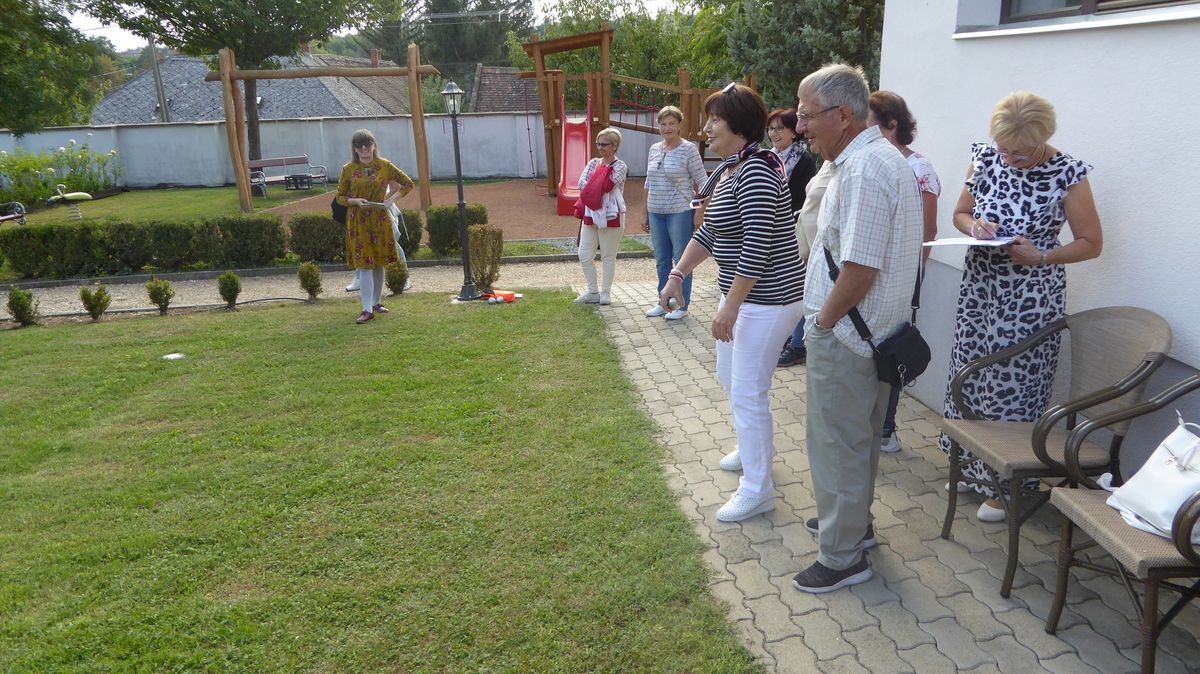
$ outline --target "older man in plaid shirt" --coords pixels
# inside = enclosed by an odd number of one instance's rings
[[[793,585],[804,592],[826,592],[869,580],[873,575],[864,550],[876,544],[870,516],[882,429],[890,387],[878,380],[870,346],[861,338],[846,313],[857,307],[877,343],[892,335],[905,321],[920,262],[922,235],[922,206],[914,175],[903,156],[881,135],[877,126],[867,126],[869,88],[861,69],[839,64],[827,66],[807,76],[798,86],[798,133],[807,137],[813,149],[833,165],[833,175],[823,199],[816,238],[810,256],[806,294],[807,398],[807,445],[818,516],[806,522],[806,527],[818,535],[819,551],[816,561],[794,578]],[[826,250],[840,271],[836,283],[830,279]]]

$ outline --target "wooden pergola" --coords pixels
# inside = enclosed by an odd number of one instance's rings
[[[253,211],[247,160],[244,104],[241,90],[234,83],[240,80],[289,79],[320,77],[404,77],[408,79],[409,102],[415,149],[421,210],[426,211],[431,204],[428,147],[424,123],[420,76],[441,74],[433,65],[420,65],[419,46],[411,43],[408,48],[408,67],[379,67],[365,68],[321,67],[286,70],[241,70],[237,68],[233,51],[227,47],[218,51],[219,71],[206,74],[205,81],[221,81],[222,86],[228,144],[242,211],[249,212]]]

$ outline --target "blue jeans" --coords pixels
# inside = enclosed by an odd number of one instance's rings
[[[804,326],[805,320],[803,316],[797,324],[791,336],[791,349],[796,350],[805,350],[804,337]]]
[[[668,275],[674,264],[678,262],[694,233],[694,210],[681,212],[668,214],[648,213],[652,243],[656,264],[659,293],[665,285]],[[689,273],[683,280],[683,289],[684,307],[689,306],[692,284],[692,274]]]

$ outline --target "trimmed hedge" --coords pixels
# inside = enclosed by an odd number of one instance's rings
[[[345,255],[345,226],[334,221],[329,214],[322,212],[303,212],[293,214],[289,222],[289,249],[303,261],[333,262],[343,260]],[[419,249],[422,230],[419,211],[411,209],[400,209],[405,223],[400,227],[400,244],[408,257],[414,256]]]
[[[438,257],[444,257],[461,251],[461,245],[458,218],[458,206],[448,206],[430,207],[427,212],[427,219],[426,228],[429,234],[429,246]],[[488,215],[486,207],[482,204],[474,203],[466,206],[466,222],[468,226],[488,223]]]
[[[193,266],[263,266],[285,254],[285,236],[281,218],[274,215],[252,214],[190,221],[136,221],[72,222],[0,228],[0,251],[22,277],[65,278],[103,274],[133,273],[150,264],[163,272]]]

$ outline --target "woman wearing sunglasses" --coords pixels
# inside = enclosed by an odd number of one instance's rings
[[[647,159],[646,197],[647,215],[642,229],[651,235],[657,271],[658,289],[661,292],[671,268],[680,258],[694,231],[694,210],[689,206],[695,191],[708,180],[697,145],[680,137],[680,127],[684,120],[683,114],[676,106],[665,106],[658,112],[657,121],[662,141],[651,146]],[[690,301],[692,278],[690,274],[683,281],[683,303],[671,311],[657,303],[644,314],[648,317],[664,317],[667,321],[685,318]]]
[[[415,188],[411,178],[389,161],[379,156],[375,138],[369,130],[361,129],[352,135],[352,161],[344,165],[340,175],[336,200],[348,208],[346,222],[346,263],[357,270],[362,311],[356,320],[359,325],[373,320],[377,314],[389,312],[381,303],[385,266],[398,261],[397,244],[393,235],[389,209],[394,202]]]
[[[623,191],[628,170],[626,163],[616,156],[622,137],[618,129],[610,127],[597,133],[596,146],[598,157],[591,159],[582,172],[579,182],[583,206],[578,246],[578,256],[588,288],[573,301],[579,304],[593,303],[607,305],[611,302],[610,295],[619,243],[623,230],[626,208]],[[601,254],[602,276],[598,281],[595,262],[597,248]]]
[[[710,255],[718,265],[717,282],[722,295],[710,329],[716,343],[716,374],[729,399],[738,445],[719,462],[722,469],[743,472],[736,492],[717,513],[718,520],[732,523],[774,509],[774,488],[770,469],[775,452],[769,394],[779,349],[802,315],[805,271],[795,233],[791,202],[779,156],[759,145],[767,125],[767,109],[758,94],[744,85],[731,84],[705,101],[706,122],[704,132],[713,151],[725,158],[698,193],[709,200],[702,223],[660,293],[660,306],[668,306],[671,299],[682,300],[683,278]]]
[[[1048,144],[1056,129],[1055,107],[1039,95],[1018,91],[1003,98],[993,110],[990,126],[992,144],[974,144],[966,182],[954,211],[953,224],[962,234],[979,239],[1014,237],[1012,244],[1000,247],[969,246],[959,293],[949,377],[969,362],[1017,343],[1065,315],[1066,265],[1091,259],[1102,253],[1102,229],[1087,176],[1092,167]],[[1050,398],[1060,348],[1057,334],[1019,356],[984,370],[963,388],[966,404],[985,419],[1034,422],[1044,411]],[[1006,512],[992,489],[979,485],[969,486],[989,498],[979,507],[978,518],[983,521],[1003,521]],[[962,458],[964,476],[991,480],[983,463],[964,450]],[[944,409],[945,419],[963,418],[948,391]],[[1074,241],[1062,246],[1058,238],[1064,223],[1070,228]],[[950,442],[942,434],[939,446],[948,455]],[[1036,479],[1026,487],[1036,488]]]

